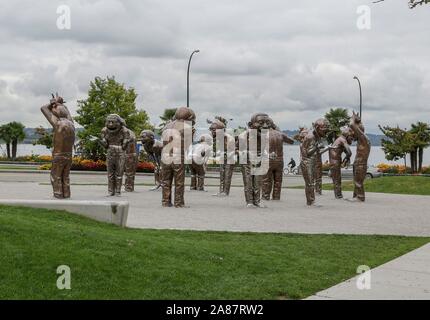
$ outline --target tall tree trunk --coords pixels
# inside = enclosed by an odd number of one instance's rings
[[[6,147],[7,157],[9,159],[11,158],[11,154],[10,143],[6,143]]]
[[[17,149],[17,144],[18,144],[17,140],[13,140],[12,143],[12,159],[14,160],[16,159]]]
[[[415,173],[419,172],[418,171],[418,148],[416,148],[415,151]]]
[[[410,153],[410,155],[411,169],[412,173],[415,173],[415,158],[416,154],[414,150],[413,149]]]
[[[423,150],[424,150],[421,146],[418,151],[419,153],[419,164],[418,171],[421,172],[422,172],[423,158]]]

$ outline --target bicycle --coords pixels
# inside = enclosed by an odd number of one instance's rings
[[[298,175],[299,173],[299,168],[297,167],[291,168],[291,165],[288,166],[283,169],[283,170],[284,175],[295,174],[293,175]]]

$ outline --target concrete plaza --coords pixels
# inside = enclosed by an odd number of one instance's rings
[[[134,228],[201,230],[260,232],[280,232],[326,234],[364,234],[422,236],[430,236],[429,196],[420,196],[368,193],[366,203],[353,203],[346,200],[335,200],[332,191],[324,191],[323,195],[317,198],[318,207],[309,207],[305,205],[304,190],[287,188],[304,184],[301,176],[289,176],[284,180],[281,201],[268,201],[264,203],[268,208],[245,208],[241,174],[234,174],[231,196],[223,198],[212,196],[217,190],[218,181],[215,175],[207,179],[207,192],[191,191],[186,188],[185,201],[189,208],[161,208],[161,191],[150,191],[153,181],[152,175],[141,174],[136,177],[136,191],[132,193],[123,193],[121,197],[107,197],[106,174],[82,174],[72,173],[72,200],[114,200],[128,201],[130,205],[127,227]],[[371,271],[371,290],[358,290],[355,277],[316,294],[308,299],[430,299],[430,243],[423,247],[376,268]],[[0,199],[52,200],[52,192],[48,173],[14,172],[0,171]],[[345,198],[351,198],[351,192],[344,192]]]

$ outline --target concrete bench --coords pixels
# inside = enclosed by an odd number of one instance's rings
[[[0,200],[0,205],[19,206],[37,208],[42,208],[54,210],[63,210],[90,218],[98,221],[110,223],[125,227],[127,222],[129,206],[128,201],[97,201],[75,200],[22,200],[17,199],[13,200]]]

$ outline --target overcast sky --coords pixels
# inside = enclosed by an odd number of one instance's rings
[[[138,94],[138,106],[149,113],[151,122],[157,124],[163,109],[186,105],[186,71],[189,53],[198,48],[202,51],[194,56],[191,68],[190,105],[196,112],[199,125],[205,125],[205,119],[218,115],[233,119],[232,126],[244,125],[255,111],[268,112],[282,129],[294,129],[301,125],[308,125],[332,107],[344,107],[357,110],[359,103],[358,85],[352,76],[359,75],[363,88],[363,118],[368,132],[378,133],[377,123],[407,125],[420,119],[430,121],[430,5],[408,10],[407,0],[389,0],[376,4],[369,0],[299,0],[147,0],[59,1],[48,0],[28,1],[0,1],[0,123],[18,120],[29,126],[48,125],[38,108],[48,101],[50,93],[57,91],[63,95],[72,113],[76,112],[76,100],[86,98],[89,82],[96,76],[114,75],[117,80],[135,88]],[[360,4],[371,7],[371,30],[357,29],[357,8]],[[57,29],[57,6],[67,4],[71,11],[71,30]]]

